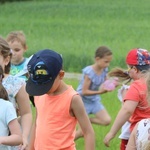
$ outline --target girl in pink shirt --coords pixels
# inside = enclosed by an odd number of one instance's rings
[[[150,118],[146,118],[148,119],[143,119],[137,123],[132,132],[129,139],[129,142],[128,142],[126,150],[150,150]],[[150,103],[150,73],[148,72],[147,76],[146,74],[147,83],[148,91],[147,89],[148,94],[147,95],[149,105]]]

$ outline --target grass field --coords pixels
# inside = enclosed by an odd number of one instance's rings
[[[150,35],[149,24],[149,7],[150,1],[146,0],[142,1],[138,0],[127,1],[117,0],[51,0],[47,1],[43,0],[44,1],[30,1],[7,3],[0,5],[0,34],[5,37],[10,31],[15,30],[23,30],[27,36],[28,50],[25,56],[28,56],[41,49],[49,48],[57,51],[63,54],[64,60],[64,67],[66,71],[73,72],[80,72],[83,67],[93,62],[94,53],[97,47],[101,45],[106,45],[112,49],[114,56],[113,62],[112,62],[110,67],[118,66],[125,67],[125,56],[128,50],[135,47],[140,47],[148,49],[150,48],[149,35]]]
[[[64,69],[68,72],[81,72],[82,68],[92,63],[93,63],[94,52],[98,46],[105,45],[112,49],[114,57],[110,67],[111,68],[116,66],[125,67],[125,55],[131,48],[140,47],[150,49],[150,44],[149,39],[150,33],[149,26],[150,22],[149,19],[150,13],[149,8],[150,4],[150,0],[128,0],[126,1],[120,0],[51,0],[47,1],[44,0],[40,1],[29,1],[0,4],[0,35],[4,37],[11,31],[18,30],[23,30],[27,38],[28,50],[25,55],[29,56],[35,52],[42,49],[49,48],[57,51],[63,55],[64,61]],[[96,150],[119,150],[119,143],[118,134],[116,137],[111,143],[111,148],[106,148],[103,143],[103,138],[109,130],[111,126],[105,127],[93,125],[96,135]],[[116,91],[102,95],[102,101],[105,107],[106,107],[112,118],[112,124],[121,105],[117,98],[117,91]],[[77,150],[83,150],[84,144],[83,139],[80,139],[76,142]],[[78,84],[78,80],[67,79],[66,82],[76,88]]]

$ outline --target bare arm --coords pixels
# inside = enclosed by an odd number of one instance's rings
[[[130,137],[127,145],[126,150],[136,150],[136,140],[135,142],[136,137],[136,133],[138,124],[137,123],[130,135]]]
[[[22,135],[23,137],[23,145],[22,149],[25,149],[23,148],[27,147],[28,143],[28,140],[31,127],[32,123],[32,113],[30,103],[29,97],[25,89],[25,84],[24,87],[23,85],[19,91],[16,96],[17,102],[18,105],[21,118]]]
[[[102,94],[108,91],[104,90],[106,89],[101,88],[97,91],[94,91],[90,90],[90,87],[91,81],[87,75],[85,75],[84,78],[84,82],[82,90],[82,94],[85,95],[91,95],[98,94]]]
[[[110,130],[106,136],[105,136],[104,140],[104,144],[109,147],[109,144],[110,140],[114,138],[117,133],[126,121],[128,121],[130,117],[134,111],[138,104],[138,102],[128,100],[128,101],[125,102],[119,112]]]
[[[33,123],[31,132],[30,137],[29,143],[28,150],[35,150],[34,147],[35,134],[36,126],[36,122],[37,112],[36,114],[37,110],[35,113],[36,113],[35,116],[35,121]]]
[[[95,138],[94,131],[91,124],[87,114],[86,113],[84,106],[84,105],[80,96],[79,95],[75,95],[77,96],[74,96],[71,104],[71,108],[75,116],[76,117],[83,132],[83,134],[85,141],[85,150],[94,150],[95,148]]]
[[[3,144],[3,145],[16,146],[22,143],[22,139],[20,126],[17,120],[18,119],[13,119],[15,120],[10,121],[8,125],[9,129],[11,133],[11,135],[10,136],[0,137],[0,145]]]

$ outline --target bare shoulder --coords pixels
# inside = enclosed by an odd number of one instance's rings
[[[82,101],[82,99],[80,95],[77,94],[73,96],[71,104],[71,109],[74,111],[79,111],[83,109],[84,105]]]
[[[79,94],[75,94],[72,98],[72,103],[80,103],[82,100],[81,96]]]

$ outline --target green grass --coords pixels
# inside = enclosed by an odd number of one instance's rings
[[[118,66],[125,67],[125,56],[128,50],[135,47],[140,47],[148,49],[150,48],[149,37],[150,33],[149,26],[149,9],[150,1],[146,0],[141,1],[139,0],[126,1],[118,0],[75,0],[50,0],[48,1],[31,1],[21,2],[5,3],[4,5],[0,5],[0,34],[5,37],[10,31],[15,30],[23,30],[27,36],[28,50],[25,56],[28,56],[41,49],[49,48],[57,51],[63,54],[64,60],[64,67],[66,71],[80,72],[83,67],[89,64],[93,63],[94,53],[97,47],[102,45],[106,45],[112,49],[114,56],[113,62],[111,63],[111,67]]]
[[[105,45],[111,48],[114,56],[110,68],[112,68],[116,66],[125,67],[125,56],[129,50],[136,47],[140,47],[150,49],[149,34],[150,36],[149,23],[150,25],[149,16],[149,12],[150,0],[128,0],[126,1],[120,0],[51,0],[47,1],[44,0],[40,1],[29,1],[0,4],[0,35],[4,37],[11,31],[18,30],[23,30],[27,38],[28,50],[24,56],[29,56],[35,52],[42,49],[49,48],[55,50],[63,55],[64,61],[64,70],[70,72],[81,72],[81,69],[86,66],[93,63],[93,59],[96,48],[102,45]],[[119,142],[118,135],[111,143],[111,148],[106,148],[103,143],[103,138],[109,130],[111,126],[105,127],[93,125],[96,135],[96,150],[103,150],[108,149],[115,150],[119,149]],[[117,98],[117,91],[116,91],[102,95],[102,101],[112,118],[112,124],[121,105]],[[76,141],[77,150],[83,150],[84,142],[82,138]],[[75,80],[66,80],[67,83],[73,85],[75,89],[79,83]],[[33,113],[34,115],[34,108]]]

